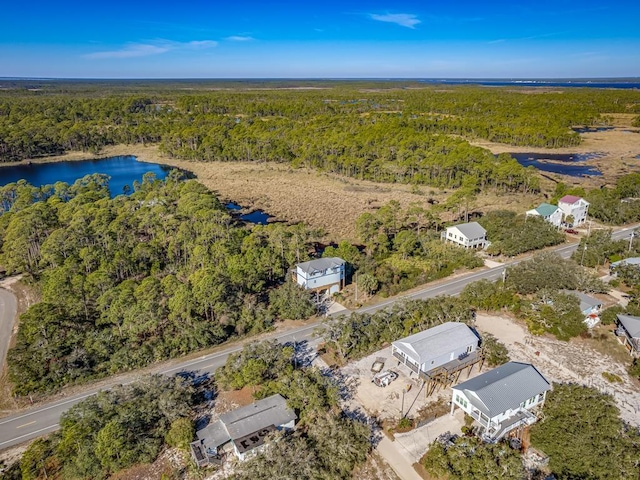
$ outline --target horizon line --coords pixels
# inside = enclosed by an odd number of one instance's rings
[[[429,77],[425,76],[417,77],[323,77],[54,77],[38,76],[32,77],[12,76],[0,77],[0,81],[32,81],[36,80],[59,81],[151,81],[155,80],[194,81],[231,81],[253,81],[257,80],[268,81],[296,80],[319,81],[352,81],[357,80],[396,81],[468,81],[473,80],[496,81],[524,81],[528,82],[545,81],[613,81],[621,82],[628,81],[640,81],[640,76],[600,77],[493,77]]]

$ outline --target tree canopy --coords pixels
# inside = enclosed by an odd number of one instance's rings
[[[637,428],[625,425],[619,416],[619,411],[613,398],[609,395],[600,393],[597,389],[575,384],[555,384],[552,391],[548,394],[543,410],[543,418],[531,428],[531,441],[533,446],[541,450],[550,457],[549,466],[556,478],[563,480],[586,478],[597,480],[612,480],[636,478],[640,467],[640,433]]]
[[[607,122],[604,113],[626,113],[640,110],[639,94],[631,90],[567,89],[560,95],[550,91],[534,95],[511,87],[490,89],[470,86],[449,86],[445,89],[405,81],[406,89],[382,84],[350,84],[342,82],[324,82],[321,89],[279,89],[280,85],[264,83],[255,91],[244,85],[233,84],[221,89],[191,82],[186,89],[177,85],[107,85],[44,84],[36,92],[11,88],[0,92],[0,162],[60,154],[70,150],[98,151],[104,146],[118,144],[157,144],[170,156],[200,161],[267,161],[287,163],[374,181],[413,183],[448,188],[464,187],[463,201],[469,201],[475,189],[505,191],[536,191],[540,183],[534,169],[523,168],[507,154],[494,156],[487,150],[470,144],[468,140],[484,139],[489,141],[536,147],[563,147],[579,145],[580,137],[571,127]],[[475,187],[468,189],[468,179],[474,179]]]
[[[430,474],[440,477],[444,477],[454,480],[521,480],[527,477],[519,453],[504,443],[494,444],[486,444],[475,437],[458,437],[450,446],[437,441],[433,443],[420,462]]]
[[[60,430],[44,440],[38,440],[29,447],[19,463],[23,479],[52,478],[79,479],[103,479],[120,470],[137,463],[151,462],[156,458],[164,444],[164,440],[172,425],[179,421],[193,428],[189,418],[193,401],[193,390],[180,379],[157,376],[149,376],[125,386],[120,386],[87,398],[64,413],[60,422]]]
[[[235,223],[215,196],[195,180],[182,181],[178,174],[170,174],[164,183],[147,176],[132,195],[110,199],[102,177],[91,176],[71,186],[59,185],[37,189],[25,184],[4,187],[7,211],[0,216],[0,261],[9,272],[28,273],[33,279],[42,299],[22,315],[16,346],[9,353],[9,370],[17,393],[21,394],[54,388],[78,380],[106,375],[223,342],[231,336],[260,331],[270,327],[275,316],[301,317],[312,311],[302,292],[294,292],[300,300],[286,308],[287,297],[274,292],[270,309],[263,292],[281,283],[293,263],[306,259],[314,234],[301,225],[286,226],[282,224],[248,227]],[[27,194],[31,201],[21,200]]]

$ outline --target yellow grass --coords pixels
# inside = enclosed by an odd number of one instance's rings
[[[326,231],[325,240],[359,242],[355,228],[356,219],[364,212],[372,212],[392,200],[397,200],[403,209],[415,202],[427,207],[429,197],[443,203],[451,192],[424,186],[417,188],[409,185],[381,184],[304,169],[294,169],[287,165],[255,162],[190,162],[168,158],[161,154],[156,146],[121,145],[105,148],[98,156],[81,151],[37,161],[77,160],[122,155],[136,155],[139,160],[162,163],[185,169],[197,175],[198,180],[217,194],[225,201],[234,201],[250,209],[262,209],[279,220],[294,223],[299,221]],[[613,183],[618,176],[633,171],[640,171],[640,142],[640,129],[630,127],[633,115],[614,114],[606,116],[613,119],[614,131],[582,133],[583,142],[580,146],[557,149],[545,149],[513,146],[477,140],[474,144],[487,148],[494,153],[509,152],[580,153],[601,152],[603,157],[585,162],[599,168],[603,173],[603,177],[579,178],[550,174],[545,175],[566,183],[590,188]],[[472,207],[482,212],[506,208],[521,212],[534,206],[544,199],[542,195],[497,195],[490,193],[481,195]],[[542,182],[543,191],[552,191],[555,183],[543,177]]]
[[[614,184],[616,178],[628,173],[640,171],[640,161],[637,157],[640,153],[640,128],[630,126],[636,114],[604,114],[603,116],[610,118],[615,129],[606,131],[581,133],[582,143],[578,146],[553,149],[544,148],[520,147],[485,141],[473,141],[472,144],[486,148],[495,154],[507,152],[536,153],[559,153],[574,154],[599,152],[603,154],[602,157],[586,161],[585,164],[595,166],[603,173],[603,177],[592,177],[588,179],[544,173],[549,176],[556,178],[568,184],[581,185],[588,187]]]

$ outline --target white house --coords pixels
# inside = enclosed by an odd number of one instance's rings
[[[618,337],[618,338],[632,356],[636,357],[640,356],[640,317],[620,314],[617,314],[616,328],[615,333]]]
[[[327,290],[330,295],[339,291],[344,287],[345,277],[345,261],[337,257],[328,257],[313,260],[297,264],[294,271],[294,277],[298,285],[308,290],[318,291]]]
[[[505,364],[453,387],[451,410],[452,416],[456,407],[460,408],[474,419],[480,427],[480,436],[485,442],[495,443],[507,434],[517,428],[535,423],[537,419],[536,415],[531,411],[543,404],[546,397],[546,392],[551,388],[550,384],[540,372],[531,364],[516,362],[509,362]]]
[[[541,203],[539,206],[532,210],[528,210],[526,213],[527,216],[538,216],[542,218],[546,221],[557,227],[561,225],[563,218],[563,213],[561,209],[557,206],[546,203]]]
[[[489,243],[486,238],[487,232],[478,222],[470,222],[468,223],[447,227],[445,231],[441,233],[441,238],[446,242],[454,243],[462,246],[466,248],[485,248]]]
[[[294,428],[297,417],[294,411],[286,405],[286,401],[281,395],[276,394],[235,410],[222,414],[217,421],[196,432],[198,439],[190,444],[192,457],[199,466],[222,463],[227,456],[234,454],[241,461],[246,459],[248,455],[263,445],[266,438],[269,434],[277,430],[289,430]]]
[[[573,219],[572,225],[577,226],[585,222],[587,217],[589,202],[579,197],[571,195],[566,195],[558,201],[558,206],[562,211],[564,215],[564,221],[566,222],[567,217],[571,215]]]
[[[415,373],[428,372],[456,360],[463,359],[473,354],[478,349],[479,339],[473,331],[466,324],[458,322],[448,322],[399,340],[392,343],[392,355],[409,368]]]

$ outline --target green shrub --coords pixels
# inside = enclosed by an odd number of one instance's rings
[[[170,446],[175,448],[188,449],[189,444],[193,441],[195,433],[195,429],[193,421],[191,419],[184,417],[176,420],[171,424],[170,428],[165,437],[165,442]]]

